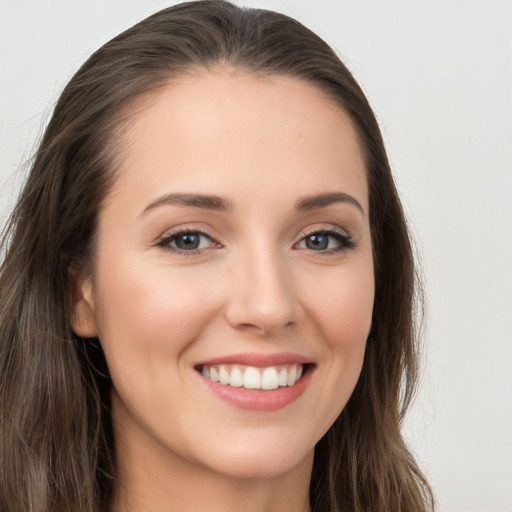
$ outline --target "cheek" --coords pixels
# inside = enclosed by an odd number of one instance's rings
[[[110,270],[99,275],[102,285],[99,300],[100,322],[100,337],[112,372],[116,366],[125,369],[135,368],[143,362],[147,365],[157,365],[167,358],[172,362],[199,335],[202,329],[216,313],[218,304],[213,286],[205,287],[209,280],[201,279],[200,275],[191,276],[190,269],[170,269],[161,264],[145,265],[133,261],[124,263],[118,260],[115,265],[105,262],[103,268]]]
[[[324,337],[333,351],[337,350],[349,352],[353,350],[360,352],[364,348],[371,325],[374,297],[374,283],[373,270],[370,261],[367,265],[363,263],[341,269],[338,275],[331,276],[317,292],[311,302],[315,310],[315,315]]]
[[[323,432],[329,428],[345,407],[357,383],[362,368],[367,339],[371,326],[374,296],[374,282],[371,258],[366,264],[363,260],[360,264],[340,268],[322,283],[317,282],[316,293],[311,295],[310,317],[315,319],[314,326],[317,336],[323,341],[324,355],[324,366],[318,369],[325,375],[325,380],[315,399],[325,412],[323,426]]]

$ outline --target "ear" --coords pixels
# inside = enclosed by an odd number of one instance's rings
[[[70,270],[72,285],[72,318],[71,322],[73,331],[79,336],[85,338],[89,338],[98,337],[98,331],[95,307],[93,296],[93,287],[90,279],[85,278],[80,274]]]

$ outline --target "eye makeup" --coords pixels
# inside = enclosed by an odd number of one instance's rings
[[[322,252],[326,253],[339,252],[354,249],[357,245],[354,239],[343,230],[333,226],[319,228],[315,227],[311,228],[304,234],[299,242],[295,247],[298,249],[308,249],[317,252]],[[334,241],[334,247],[330,246],[333,239]]]
[[[219,249],[223,245],[213,239],[211,235],[202,230],[192,228],[184,227],[172,231],[159,239],[156,246],[170,251],[177,254],[188,256],[197,255],[208,249]],[[357,246],[353,238],[340,228],[330,226],[318,228],[319,227],[310,228],[292,248],[302,250],[308,250],[320,253],[337,253],[353,249]]]
[[[222,246],[217,242],[207,233],[201,230],[189,228],[179,228],[166,234],[158,240],[156,246],[172,252],[186,256],[192,256],[202,253],[205,249],[214,248],[221,248]]]

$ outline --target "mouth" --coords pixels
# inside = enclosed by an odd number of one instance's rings
[[[196,371],[200,373],[205,379],[223,386],[229,386],[235,388],[241,388],[249,390],[255,390],[270,391],[293,386],[297,384],[311,369],[314,364],[308,363],[289,363],[264,366],[255,366],[240,364],[202,364],[195,367]]]
[[[291,353],[268,354],[246,353],[223,356],[201,362],[193,366],[198,376],[210,391],[216,396],[229,405],[242,410],[265,412],[277,411],[286,407],[299,399],[309,386],[315,369],[317,365],[306,357]]]

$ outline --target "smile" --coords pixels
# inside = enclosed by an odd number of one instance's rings
[[[303,373],[304,366],[301,364],[289,364],[264,367],[259,367],[231,364],[207,365],[206,364],[197,368],[203,377],[221,385],[254,390],[274,390],[283,387],[293,386],[300,380]]]
[[[193,367],[202,381],[213,394],[231,406],[243,410],[267,412],[276,411],[284,408],[297,400],[307,389],[318,365],[307,357],[291,353],[266,354],[244,353],[222,356],[198,363]]]

